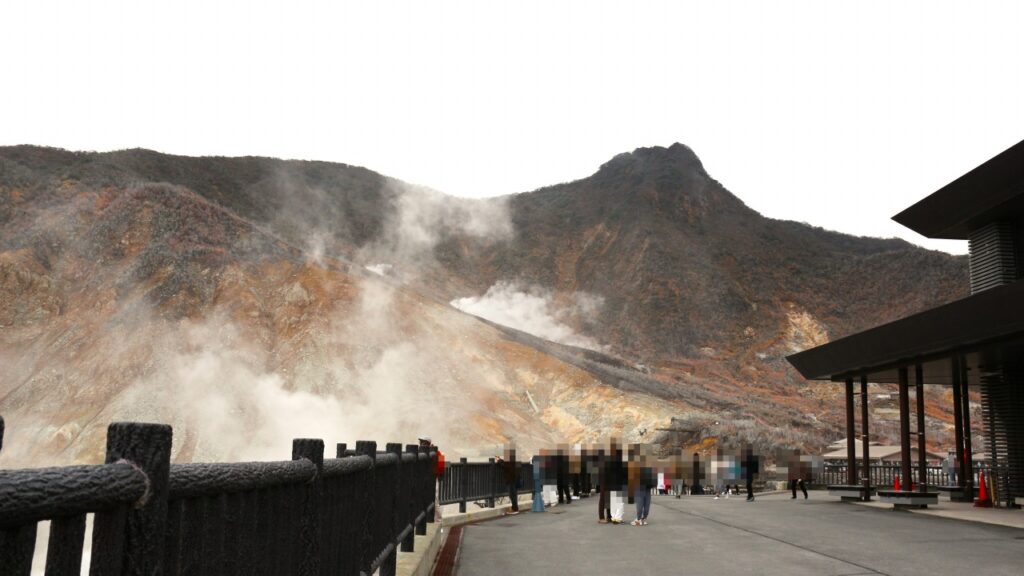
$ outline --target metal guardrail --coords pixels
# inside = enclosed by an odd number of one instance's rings
[[[900,463],[888,464],[875,463],[870,466],[871,485],[880,487],[887,486],[894,486],[895,478],[901,475],[901,467]],[[815,477],[815,483],[823,485],[842,485],[847,483],[847,466],[843,464],[825,464],[820,474]],[[930,486],[948,486],[957,484],[942,466],[927,466],[926,471],[926,484]],[[974,470],[974,485],[979,486],[979,474],[983,469],[987,476],[991,471],[986,463],[975,462],[973,466]],[[921,482],[916,464],[912,468],[912,478],[915,483]],[[858,462],[857,471],[859,477],[863,477],[862,467]]]
[[[471,501],[486,500],[488,507],[494,507],[495,498],[508,495],[505,464],[497,462],[492,458],[485,462],[468,463],[466,458],[461,458],[459,462],[448,464],[439,483],[439,501],[441,505],[459,503],[461,512],[465,512],[467,502]],[[515,478],[518,492],[533,491],[533,467],[532,463],[516,462]]]
[[[45,574],[50,575],[79,575],[83,556],[86,514],[94,514],[89,575],[152,574],[266,574],[271,575],[370,574],[379,568],[382,576],[394,575],[398,550],[413,551],[414,534],[426,534],[426,523],[434,521],[436,451],[420,452],[418,445],[388,444],[385,452],[378,452],[375,441],[359,441],[354,452],[339,444],[336,459],[324,459],[324,442],[318,439],[294,439],[291,461],[170,465],[171,431],[170,426],[116,422],[108,428],[106,461],[103,465],[0,471],[0,574],[14,576],[30,575],[39,521],[51,520]],[[4,428],[0,417],[0,447]]]

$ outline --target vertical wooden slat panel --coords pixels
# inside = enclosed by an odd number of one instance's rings
[[[244,503],[240,493],[221,495],[222,508],[224,512],[223,535],[223,551],[222,574],[228,576],[239,574],[239,561],[238,556],[241,525],[240,519],[244,509]]]
[[[180,574],[187,575],[200,574],[202,569],[203,539],[204,503],[202,499],[190,499],[182,502],[181,533]]]
[[[94,515],[93,532],[90,561],[90,576],[118,576],[123,573],[123,558],[125,530],[127,522],[128,506],[124,505]]]
[[[242,509],[240,516],[240,535],[238,543],[238,569],[240,574],[255,574],[255,548],[257,544],[257,532],[258,496],[256,492],[247,492],[240,495]]]
[[[182,523],[183,500],[169,502],[164,549],[164,573],[170,576],[176,576],[183,573],[181,569],[182,537],[183,530]]]
[[[51,521],[45,572],[45,576],[80,576],[81,568],[86,519],[85,514],[55,519]]]
[[[33,522],[16,528],[0,531],[0,574],[7,576],[30,576],[37,531],[37,524]]]

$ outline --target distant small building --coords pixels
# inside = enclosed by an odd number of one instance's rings
[[[869,459],[871,463],[887,463],[896,464],[902,461],[901,446],[883,445],[872,442],[869,451]],[[841,447],[823,455],[825,463],[835,463],[839,461],[845,462],[848,457],[845,441]],[[947,455],[926,450],[926,463],[935,465],[939,464]],[[855,443],[855,453],[858,460],[862,459],[862,447],[859,443]],[[918,462],[918,451],[916,447],[909,453],[913,462]]]
[[[842,439],[835,441],[828,445],[827,450],[831,451],[833,450],[846,449],[848,440],[847,438],[842,438]],[[869,441],[869,446],[880,446],[881,443],[874,441]],[[856,444],[860,444],[861,441],[858,439],[853,440]]]

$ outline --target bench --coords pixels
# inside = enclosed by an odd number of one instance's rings
[[[950,501],[957,502],[973,502],[978,493],[978,488],[974,487],[972,495],[965,495],[966,488],[955,485],[951,485],[949,486],[937,486],[935,487],[937,491],[947,493],[949,494]]]
[[[865,500],[865,494],[867,498],[875,495],[876,489],[872,486],[866,490],[863,485],[827,485],[829,495],[834,496],[840,496],[843,501],[852,500]]]
[[[932,491],[926,492],[897,490],[878,490],[877,494],[881,502],[893,504],[895,508],[926,508],[930,504],[938,504],[938,492]]]

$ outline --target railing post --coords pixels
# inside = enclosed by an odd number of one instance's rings
[[[397,544],[396,540],[400,529],[399,513],[400,503],[399,493],[402,482],[402,462],[401,457],[402,447],[401,443],[386,443],[386,452],[395,455],[397,459],[394,472],[395,480],[394,485],[390,486],[387,493],[392,502],[391,511],[391,518],[385,520],[389,530],[388,542]],[[397,569],[397,555],[398,549],[396,545],[381,564],[380,571],[380,576],[395,576]]]
[[[490,465],[489,469],[490,491],[490,496],[487,501],[487,507],[491,508],[495,508],[496,487],[498,478],[495,458],[488,458]]]
[[[468,474],[467,457],[460,457],[460,488],[459,513],[465,513],[466,511],[468,487],[468,482],[469,478]]]
[[[145,495],[132,506],[125,518],[123,509],[95,514],[90,572],[92,576],[114,574],[162,574],[163,549],[166,525],[170,456],[172,441],[172,428],[166,425],[119,422],[108,426],[105,463],[110,464],[124,460],[140,469],[148,478],[148,489]]]
[[[362,573],[367,575],[372,574],[371,568],[376,551],[373,550],[375,526],[375,502],[373,501],[375,485],[375,467],[371,466],[366,477],[367,481],[364,487],[364,493],[361,497],[367,500],[365,516],[362,520],[364,526],[362,542],[360,544],[360,569]],[[375,465],[376,457],[376,441],[356,441],[356,454],[370,457]]]
[[[418,451],[418,446],[414,444],[407,444],[405,448],[406,452],[413,455],[413,463],[410,471],[405,474],[408,479],[408,487],[409,493],[407,497],[409,504],[405,513],[408,518],[409,525],[413,527],[401,544],[401,551],[406,552],[414,552],[415,535],[417,532],[417,518],[420,511],[419,476],[421,469]]]
[[[300,528],[300,538],[302,545],[299,573],[302,576],[316,576],[320,575],[322,528],[321,513],[322,477],[324,450],[324,442],[319,439],[294,439],[292,449],[292,460],[309,459],[317,468],[317,473],[303,491],[303,501],[295,504],[301,505]]]
[[[428,511],[426,521],[429,523],[435,523],[437,517],[439,517],[440,511],[437,509],[440,505],[442,495],[441,490],[441,485],[443,478],[436,477],[436,469],[438,465],[438,452],[436,448],[428,449],[428,456],[429,480],[425,481],[431,495],[427,498],[432,503],[428,505]]]

